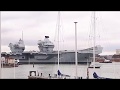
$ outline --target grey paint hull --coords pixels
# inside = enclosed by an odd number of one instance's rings
[[[58,62],[58,57],[57,59],[58,55],[57,53],[51,53],[45,54],[35,53],[29,54],[31,53],[23,53],[22,55],[18,55],[20,54],[16,55],[11,54],[13,55],[1,55],[7,57],[9,57],[7,56],[12,57],[18,59],[19,59],[20,62],[18,63],[24,64],[28,64],[32,63],[37,64],[57,64]],[[59,62],[61,64],[75,64],[75,52],[62,52],[64,53],[60,53],[60,57]],[[78,63],[88,63],[86,62],[91,63],[92,61],[90,58],[94,55],[91,53],[79,53],[77,54],[78,58]]]

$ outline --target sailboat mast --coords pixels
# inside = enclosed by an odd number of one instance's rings
[[[76,71],[76,79],[77,77],[77,62],[78,64],[77,57],[77,27],[76,29],[77,24],[76,26],[77,22],[73,22],[75,23],[75,59]]]
[[[60,23],[60,10],[58,13],[58,71],[59,69],[59,35]]]
[[[0,80],[1,78],[1,10],[0,12]]]
[[[93,27],[94,25],[93,29],[94,27],[94,31],[93,44],[94,44],[93,47],[93,56],[94,68],[95,70],[95,48],[96,40],[95,36],[96,32],[96,27],[95,22],[96,24],[95,19],[96,19],[95,14],[95,10],[93,13],[94,16],[93,17],[94,21],[93,19]]]

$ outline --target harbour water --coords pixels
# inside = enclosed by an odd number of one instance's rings
[[[32,64],[25,64],[23,65],[19,65],[18,67],[12,68],[2,68],[2,77],[0,78],[5,79],[27,79],[29,74],[29,71],[34,70],[40,72],[38,73],[43,73],[44,76],[48,76],[48,74],[54,75],[55,74],[56,74],[58,66],[57,68],[57,63],[56,65],[52,64],[36,64],[35,63],[34,68]],[[118,79],[120,79],[120,62],[114,62],[112,63],[101,63],[101,68],[96,69],[90,68],[89,69],[89,78],[92,79],[93,79],[93,73],[94,71],[98,73],[99,76],[111,78]],[[60,64],[60,71],[63,73],[74,77],[76,73],[75,72],[76,68],[75,70],[75,65],[73,64]],[[83,77],[83,79],[86,79],[87,75],[87,65],[83,64],[79,64],[77,68],[78,72],[77,71],[78,76]]]

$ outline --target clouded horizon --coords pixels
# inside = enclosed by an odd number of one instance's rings
[[[58,12],[56,11],[2,11],[1,14],[1,51],[4,52],[10,52],[10,50],[8,46],[10,42],[13,43],[19,42],[18,41],[21,37],[22,39],[22,30],[23,32],[23,38],[25,45],[25,51],[27,51],[34,50],[39,51],[38,46],[37,44],[38,40],[44,40],[44,36],[48,35],[51,42],[52,41],[55,45],[54,51],[55,50],[57,49],[56,41],[53,40],[57,39],[57,31],[56,27],[58,15]],[[61,41],[60,46],[61,48],[59,49],[74,50],[75,46],[74,42],[75,42],[74,36],[75,26],[74,22],[77,21],[77,34],[78,46],[78,50],[87,48],[92,46],[92,40],[93,32],[91,18],[92,20],[92,12],[90,11],[61,11],[60,15],[61,22],[60,35]],[[120,35],[120,12],[118,11],[96,11],[96,45],[100,44],[103,48],[103,52],[100,54],[114,54],[116,53],[116,49],[120,49],[120,44],[119,39]]]

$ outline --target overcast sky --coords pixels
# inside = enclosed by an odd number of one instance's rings
[[[48,35],[51,42],[52,41],[55,45],[54,51],[56,48],[57,50],[57,40],[56,42],[57,36],[57,30],[56,26],[58,18],[58,12],[56,11],[2,11],[1,14],[1,40],[2,40],[1,44],[1,48],[2,52],[10,52],[10,50],[8,46],[10,42],[13,43],[19,42],[18,41],[21,37],[22,39],[22,30],[23,32],[23,38],[25,45],[25,51],[27,51],[34,50],[39,51],[38,46],[37,44],[38,40],[43,40],[44,38],[44,36]],[[78,50],[87,48],[93,46],[92,42],[93,38],[93,22],[92,24],[93,16],[93,12],[91,11],[61,11],[60,14],[61,25],[60,30],[60,49],[73,50],[75,49],[75,38],[74,40],[75,34],[75,26],[74,22],[77,21],[77,28]],[[119,49],[120,47],[120,12],[118,11],[96,11],[96,45],[100,44],[103,48],[103,50],[102,54],[114,54],[116,53],[116,49]]]

